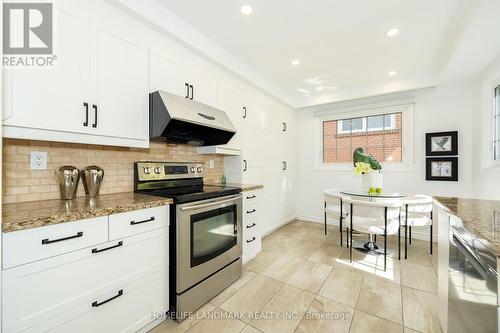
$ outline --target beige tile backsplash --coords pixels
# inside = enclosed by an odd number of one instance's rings
[[[223,158],[218,155],[198,155],[195,147],[177,144],[151,143],[149,149],[130,148],[38,141],[4,139],[3,144],[3,203],[23,202],[59,198],[59,191],[54,174],[54,170],[63,165],[73,165],[80,168],[90,165],[98,165],[104,169],[105,175],[100,194],[127,192],[133,191],[133,162],[143,160],[166,161],[197,161],[205,163],[205,183],[219,182],[223,169]],[[43,151],[48,152],[48,165],[47,170],[30,170],[29,160],[31,151]],[[78,190],[78,196],[84,196],[84,191],[81,181]],[[209,159],[215,160],[215,168],[209,169]]]

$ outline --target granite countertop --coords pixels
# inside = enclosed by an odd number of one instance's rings
[[[436,203],[449,213],[457,217],[462,221],[464,228],[478,238],[481,243],[493,252],[496,256],[500,256],[500,201],[462,198],[446,197],[434,197]]]
[[[261,185],[251,184],[231,183],[226,183],[224,186],[233,187],[236,187],[241,188],[242,192],[251,191],[261,189],[265,186]],[[212,184],[206,184],[209,185],[213,185],[222,186],[224,185],[221,184],[219,183],[216,183]]]
[[[2,232],[9,232],[73,221],[119,213],[148,208],[171,204],[173,203],[172,199],[147,195],[131,192],[126,193],[110,194],[101,195],[94,199],[88,199],[84,197],[79,197],[73,200],[61,201],[63,200],[49,200],[30,202],[7,204],[3,205],[2,222]]]

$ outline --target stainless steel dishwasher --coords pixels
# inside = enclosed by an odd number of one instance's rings
[[[448,311],[448,332],[460,333],[479,332],[483,333],[498,332],[497,261],[496,256],[492,253],[473,235],[466,230],[459,221],[453,221],[450,226],[449,243],[449,268]]]

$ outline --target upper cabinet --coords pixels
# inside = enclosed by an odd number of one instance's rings
[[[39,69],[7,69],[4,84],[4,137],[85,143],[94,143],[135,147],[149,147],[148,116],[148,48],[129,37],[127,31],[118,24],[114,26],[105,20],[101,20],[94,14],[100,9],[76,0],[67,0],[54,3],[54,21],[56,25],[54,29],[56,63],[53,68]]]
[[[143,140],[149,140],[148,92],[149,80],[148,70],[149,66],[148,57],[149,59],[148,48],[133,40],[125,37],[117,31],[113,30],[113,27],[99,26],[96,30],[94,41],[95,45],[94,59],[95,77],[94,81],[91,115],[94,121],[91,126],[96,125],[96,134]]]
[[[206,67],[196,63],[191,56],[180,50],[165,49],[160,46],[151,48],[150,67],[150,93],[159,90],[169,92],[176,95],[208,105],[216,107],[216,81],[210,78],[210,74],[202,71],[201,68]]]
[[[91,35],[90,16],[82,2],[77,0],[68,0],[53,7],[54,22],[58,22],[58,26],[54,31],[55,54],[57,55],[57,65],[53,68],[42,69],[22,68],[5,69],[4,82],[4,93],[3,124],[9,126],[81,133],[89,133],[89,128],[84,126],[86,110],[90,99],[90,87]],[[7,129],[5,134],[10,133]]]
[[[217,104],[219,108],[226,112],[236,129],[236,133],[230,141],[225,145],[221,146],[221,147],[238,150],[241,150],[243,145],[243,107],[242,98],[240,94],[231,88],[227,85],[221,83],[218,85],[217,96]]]

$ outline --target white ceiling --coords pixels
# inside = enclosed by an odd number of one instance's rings
[[[160,4],[257,72],[286,94],[295,106],[307,106],[435,85],[441,57],[447,50],[443,49],[454,32],[452,26],[461,0],[308,0],[213,0],[209,1],[191,0],[156,0]],[[239,12],[242,4],[250,4],[254,11],[246,17]],[[396,37],[388,38],[385,33],[396,26],[401,31]],[[296,68],[289,63],[297,57],[301,63]],[[316,91],[318,81],[320,86],[338,88]],[[394,69],[399,73],[391,78],[386,74]],[[310,97],[306,96],[303,90],[310,91]]]

